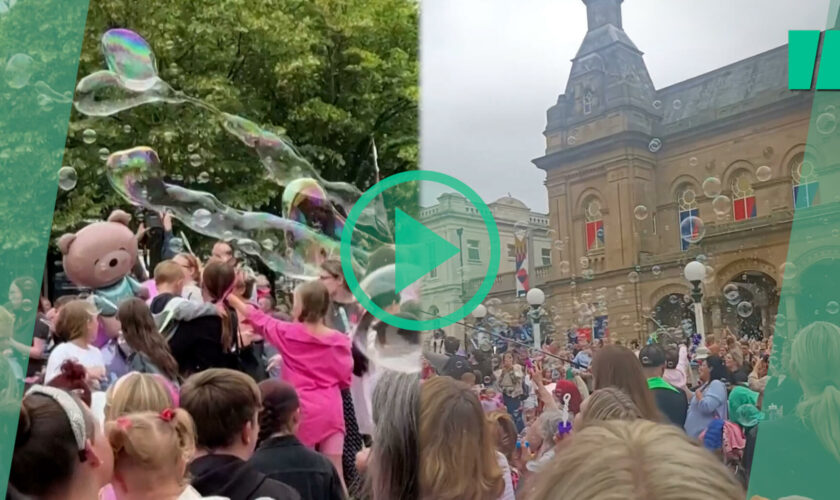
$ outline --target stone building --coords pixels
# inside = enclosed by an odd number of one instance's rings
[[[546,173],[550,225],[557,238],[550,274],[531,283],[546,291],[548,311],[557,328],[579,327],[582,320],[576,304],[594,301],[609,320],[609,337],[622,339],[643,338],[657,324],[676,326],[693,315],[688,283],[682,275],[684,264],[697,257],[707,263],[703,303],[706,333],[728,327],[734,332],[767,332],[777,312],[782,281],[780,266],[787,260],[789,235],[794,217],[805,211],[817,218],[831,201],[820,182],[819,153],[806,148],[813,100],[812,93],[787,90],[787,46],[782,46],[662,89],[656,88],[647,71],[642,54],[622,28],[621,0],[586,0],[588,31],[574,58],[566,89],[547,113],[545,154],[532,162]],[[803,253],[795,265],[800,274],[820,261],[835,258],[835,249]],[[526,307],[512,300],[512,278],[501,275],[491,295],[507,302],[510,307]],[[793,299],[781,311],[793,321],[797,313]],[[832,115],[821,124],[833,134],[837,122]],[[732,283],[736,291],[727,298],[723,292]]]

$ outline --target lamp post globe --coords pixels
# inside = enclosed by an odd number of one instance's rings
[[[702,281],[705,277],[706,273],[706,269],[704,264],[698,261],[692,261],[687,264],[684,269],[684,276],[688,281],[692,283]]]
[[[472,316],[477,319],[481,319],[485,317],[487,314],[487,309],[483,304],[479,304],[474,310],[472,313]]]
[[[531,307],[536,308],[542,305],[545,301],[545,295],[543,291],[538,288],[532,288],[527,292],[526,296],[526,300]]]

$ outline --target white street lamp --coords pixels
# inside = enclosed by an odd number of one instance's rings
[[[479,304],[474,310],[471,314],[475,319],[479,320],[483,318],[487,315],[487,309],[483,304]]]
[[[701,338],[701,345],[705,347],[706,341],[703,315],[702,298],[703,294],[700,285],[706,275],[706,267],[703,263],[696,261],[692,261],[687,264],[684,269],[684,277],[692,284],[693,288],[691,294],[694,301],[695,317],[697,331]]]
[[[526,295],[526,300],[531,307],[531,310],[529,316],[532,323],[535,347],[538,351],[541,347],[541,336],[540,325],[541,307],[545,301],[545,294],[540,288],[531,288]]]

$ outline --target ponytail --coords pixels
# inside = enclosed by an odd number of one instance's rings
[[[840,390],[833,383],[824,387],[822,393],[813,395],[806,394],[801,402],[797,405],[796,412],[799,417],[806,422],[816,435],[824,448],[834,456],[836,460],[840,461],[840,421],[837,417],[840,413]]]

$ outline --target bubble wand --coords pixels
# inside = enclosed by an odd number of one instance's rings
[[[571,397],[571,393],[566,393],[563,397],[563,406],[561,412],[562,416],[562,420],[558,423],[558,427],[557,431],[560,436],[565,435],[570,433],[572,429],[572,424],[569,418],[569,405]]]

